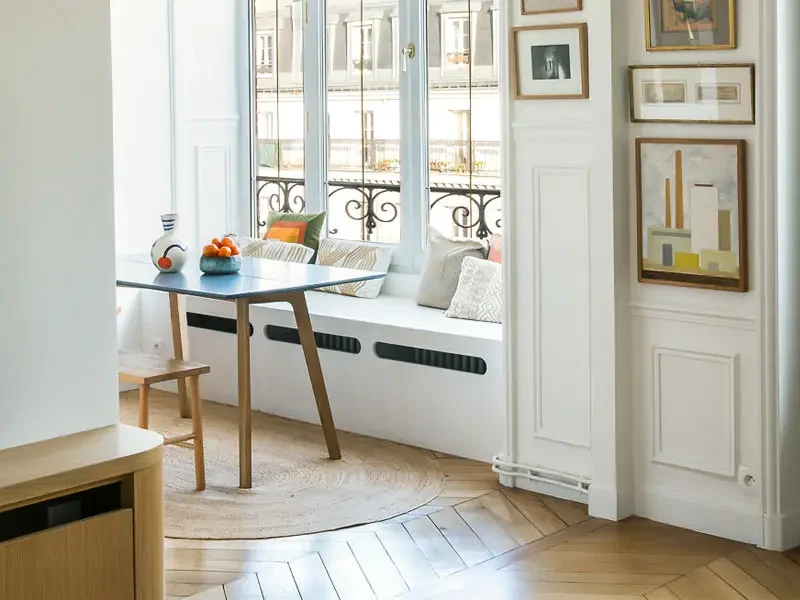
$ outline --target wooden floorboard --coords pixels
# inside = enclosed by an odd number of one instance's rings
[[[454,600],[636,600],[800,600],[800,552],[771,553],[726,540],[637,518],[615,523],[589,518],[586,505],[501,487],[489,465],[432,452],[446,477],[443,493],[423,507],[381,523],[284,539],[215,541],[166,539],[167,600],[367,600],[388,598]]]

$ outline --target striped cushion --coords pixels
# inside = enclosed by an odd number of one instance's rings
[[[306,246],[299,244],[282,242],[273,240],[264,240],[252,238],[236,238],[236,242],[242,257],[248,257],[298,263],[309,263],[315,252],[314,250]]]

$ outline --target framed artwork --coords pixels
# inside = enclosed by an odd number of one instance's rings
[[[735,24],[735,0],[644,0],[645,4],[646,45],[648,51],[692,50],[709,50],[732,49],[736,47]]]
[[[512,73],[516,99],[581,99],[589,97],[589,85],[587,47],[588,40],[586,23],[518,27],[512,30]]]
[[[755,124],[755,66],[751,64],[731,64],[727,65],[680,65],[630,66],[629,72],[631,120],[637,122]]]
[[[522,8],[522,13],[526,15],[579,11],[582,10],[582,0],[521,0]]]
[[[747,292],[747,241],[745,159],[746,144],[744,140],[668,139],[636,139],[638,278],[640,282],[703,288],[739,292]]]

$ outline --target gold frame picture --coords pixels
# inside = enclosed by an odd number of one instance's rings
[[[629,67],[629,97],[631,122],[650,123],[666,123],[755,124],[756,113],[755,65],[751,63],[734,64],[637,65]]]
[[[511,76],[516,100],[584,99],[589,98],[588,32],[587,23],[560,24],[518,27],[512,29],[511,42]],[[540,40],[529,39],[524,43],[520,41],[520,36],[535,37],[540,34]],[[555,76],[550,77],[543,64],[558,72]],[[525,69],[527,78],[523,81],[520,69]],[[577,37],[571,36],[568,30],[577,30]]]
[[[638,138],[635,142],[637,222],[637,266],[639,282],[737,292],[748,292],[748,277],[746,141],[742,139],[704,139]]]
[[[645,0],[645,28],[646,48],[648,52],[663,51],[698,50],[723,50],[736,48],[736,0],[698,0],[698,2],[684,4],[684,10],[680,11],[673,6],[672,0]]]
[[[521,10],[523,15],[532,15],[558,13],[582,11],[582,4],[583,0],[520,0]],[[528,6],[531,4],[547,4],[550,3],[550,8],[543,7],[532,9]]]

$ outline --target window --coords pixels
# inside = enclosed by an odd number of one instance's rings
[[[256,41],[256,67],[258,76],[265,77],[270,77],[273,75],[275,50],[274,43],[274,32],[257,32]]]
[[[447,15],[444,19],[444,35],[445,61],[448,66],[463,66],[468,65],[471,49],[471,41],[472,37],[470,28],[471,24],[471,18],[467,15],[460,14],[458,15]]]
[[[353,74],[363,71],[371,71],[373,68],[373,26],[369,24],[356,23],[349,28],[349,60]]]
[[[253,2],[255,31],[253,36],[254,72],[251,81],[255,88],[255,138],[253,146],[255,155],[254,210],[258,230],[264,229],[268,211],[301,211],[306,208],[305,191],[305,119],[304,88],[302,68],[303,38],[303,19],[299,4],[286,0],[259,0]]]
[[[497,42],[499,0],[332,0],[308,4],[307,20],[292,0],[257,0],[256,29],[274,27],[274,80],[260,81],[254,76],[257,88],[257,127],[260,147],[256,203],[257,222],[264,223],[267,210],[327,212],[327,236],[395,246],[395,266],[416,271],[424,254],[426,224],[454,236],[484,239],[501,229],[499,61],[503,56]],[[413,42],[415,58],[404,57],[403,48]]]

